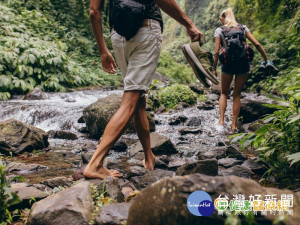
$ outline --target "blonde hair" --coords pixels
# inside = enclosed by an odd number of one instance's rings
[[[221,17],[225,18],[225,23],[224,25],[228,27],[236,27],[238,26],[238,22],[237,22],[234,14],[232,9],[230,8],[226,8],[228,9],[223,10],[220,16]]]

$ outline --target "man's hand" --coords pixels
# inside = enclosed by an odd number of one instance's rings
[[[115,74],[116,72],[115,68],[117,68],[117,66],[114,59],[112,55],[108,52],[108,53],[101,55],[102,66],[105,72],[107,72],[111,74]]]
[[[199,30],[198,29],[195,25],[188,27],[187,30],[188,35],[189,35],[192,42],[199,41],[201,45],[204,43],[204,38],[203,33]]]

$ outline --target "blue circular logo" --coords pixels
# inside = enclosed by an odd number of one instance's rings
[[[192,193],[191,193],[188,198],[187,201],[187,207],[188,209],[193,215],[198,216],[210,216],[214,211],[214,204],[213,204],[211,196],[207,193],[203,191],[196,191]]]

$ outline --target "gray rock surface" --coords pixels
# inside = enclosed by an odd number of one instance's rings
[[[199,173],[209,175],[214,176],[218,175],[218,161],[215,159],[208,159],[206,160],[201,160],[197,162],[193,163],[187,163],[178,168],[176,172],[176,175],[181,176],[187,175],[195,173]]]
[[[129,210],[131,203],[110,203],[101,207],[97,214],[96,219],[96,223],[99,225],[121,225],[126,224]]]

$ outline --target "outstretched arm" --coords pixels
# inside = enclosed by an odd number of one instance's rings
[[[175,1],[176,0],[154,0],[157,4],[162,10],[181,24],[186,27],[188,35],[190,36],[191,40],[192,41],[196,41],[200,40],[200,44],[201,42],[203,45],[204,39],[203,34],[189,18],[180,8]]]
[[[246,36],[252,43],[260,53],[266,62],[268,59],[268,58],[264,49],[261,44],[257,41],[250,31],[246,33]]]
[[[105,71],[112,74],[116,73],[115,68],[117,68],[117,66],[113,58],[108,49],[104,39],[103,32],[101,16],[101,12],[100,8],[103,3],[104,0],[91,0],[90,7],[90,18],[92,26],[93,33],[97,43],[98,48],[101,58],[102,64],[104,71]]]

